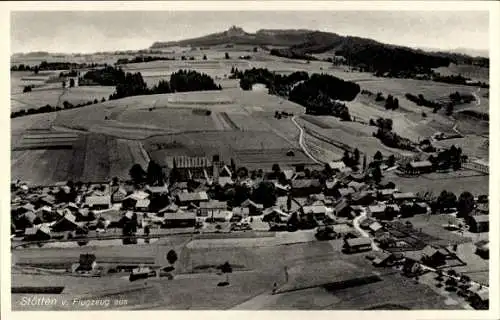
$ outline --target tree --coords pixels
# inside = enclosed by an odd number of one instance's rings
[[[396,97],[393,101],[392,108],[394,110],[398,108],[399,108],[399,101]]]
[[[274,172],[277,176],[281,171],[279,164],[276,163],[272,165],[272,168],[273,174]]]
[[[367,160],[366,153],[363,158],[363,171],[367,170],[366,169],[367,164]]]
[[[445,190],[443,190],[437,199],[436,204],[437,208],[441,210],[452,208],[456,207],[457,201],[456,195],[452,193]]]
[[[33,70],[35,75],[37,75],[39,72],[39,67],[37,66],[35,66]]]
[[[470,192],[466,191],[462,193],[461,193],[458,200],[457,207],[458,211],[458,215],[461,217],[467,217],[469,214],[474,208],[474,197]]]
[[[102,103],[106,101],[105,97],[104,96],[101,100]]]
[[[176,262],[178,258],[177,253],[173,250],[169,250],[166,256],[166,258],[170,265],[172,265]]]
[[[23,93],[31,92],[32,91],[32,87],[30,86],[25,86],[23,89]]]
[[[374,160],[378,162],[382,161],[383,159],[383,157],[380,151],[377,151],[374,156]]]
[[[382,173],[379,165],[375,166],[372,172],[372,176],[375,183],[379,184],[381,181],[382,177]]]
[[[203,56],[203,60],[207,60],[207,57],[205,53]]]
[[[230,59],[230,57],[228,53],[226,51],[225,55],[225,59]]]
[[[131,178],[136,184],[144,182],[144,178],[146,177],[146,173],[142,167],[141,168],[140,164],[134,164],[130,170],[129,169],[129,174]]]
[[[274,183],[266,181],[262,181],[264,182],[259,183],[258,187],[255,190],[252,195],[252,200],[258,203],[262,203],[265,208],[267,208],[275,205],[277,197],[275,188]]]
[[[354,156],[354,160],[356,164],[359,164],[360,158],[360,151],[356,148],[355,148],[353,156]]]
[[[387,163],[388,167],[393,167],[395,164],[395,157],[392,153],[388,158]]]
[[[75,86],[75,82],[74,78],[70,78],[70,80],[69,84],[70,88],[73,88]]]
[[[232,273],[232,266],[227,261],[219,267],[222,273],[226,275],[226,283],[229,284],[229,273]]]
[[[148,165],[147,172],[147,183],[153,186],[156,185],[163,185],[164,181],[164,178],[163,171],[160,165],[158,165],[155,161],[151,160]]]

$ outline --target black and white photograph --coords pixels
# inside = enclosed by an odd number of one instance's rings
[[[101,9],[98,3],[68,7],[46,4],[10,8],[8,41],[10,111],[10,130],[3,135],[10,150],[10,179],[10,213],[4,212],[2,225],[10,222],[10,239],[3,240],[10,288],[9,305],[1,308],[17,311],[240,310],[459,311],[457,317],[499,309],[490,289],[498,291],[498,267],[490,267],[490,202],[498,200],[490,184],[490,121],[490,55],[499,72],[498,57],[494,61],[491,22],[497,2],[461,1],[469,9],[444,4],[429,11],[436,1],[378,8],[375,1],[370,10],[355,5],[307,7],[308,12],[282,2],[281,9],[240,8],[232,1],[212,9],[207,5],[178,10],[158,1],[156,10],[114,2]],[[491,234],[494,258],[498,263],[498,234]],[[493,90],[492,102],[498,103],[498,79]],[[498,217],[492,217],[493,231],[498,232]]]

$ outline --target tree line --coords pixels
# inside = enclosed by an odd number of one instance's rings
[[[176,60],[175,57],[171,57],[153,56],[136,56],[136,57],[128,59],[129,58],[121,58],[117,60],[116,64],[120,65],[121,64],[141,63],[145,62],[160,61],[171,61]]]
[[[83,68],[94,68],[102,66],[107,66],[107,63],[102,64],[92,63],[88,64],[86,63],[64,62],[52,62],[42,61],[39,65],[29,66],[31,65],[23,64],[15,65],[11,66],[11,71],[33,71],[36,75],[40,71],[68,70]]]
[[[63,106],[51,106],[50,104],[37,108],[22,109],[22,110],[11,112],[11,118],[15,118],[34,114],[47,113],[54,112],[62,110],[78,108],[91,105],[93,104],[97,104],[99,101],[97,98],[92,101],[87,101],[87,102],[74,105],[66,101],[63,102]],[[100,102],[104,102],[107,100],[103,97]]]

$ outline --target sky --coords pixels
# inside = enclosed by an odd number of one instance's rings
[[[185,39],[223,31],[234,25],[241,27],[248,32],[254,32],[260,29],[308,29],[334,32],[339,34],[371,38],[382,42],[413,47],[452,50],[458,48],[489,50],[489,16],[487,11],[441,11],[437,12],[427,11],[311,11],[307,12],[293,11],[219,11],[205,12],[183,11],[51,11],[42,11],[36,12],[19,11],[11,13],[11,53],[38,51],[73,53],[89,53],[103,51],[147,49],[154,41],[168,41]]]

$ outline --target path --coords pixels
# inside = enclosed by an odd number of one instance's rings
[[[370,238],[372,245],[372,249],[375,251],[381,251],[381,250],[370,237],[368,233],[360,227],[360,223],[367,218],[367,214],[366,209],[363,208],[360,215],[355,217],[353,220],[353,225],[356,230],[364,237],[366,237]]]
[[[477,90],[472,92],[472,94],[474,97],[476,101],[476,106],[478,106],[482,103],[481,102],[479,95],[476,93],[479,93],[481,88],[479,87]]]
[[[296,122],[296,116],[295,116],[291,118],[292,121],[299,130],[300,131],[299,140],[299,144],[301,148],[308,157],[316,163],[320,163],[322,162],[318,160],[313,156],[312,156],[305,145],[304,140],[304,131],[302,127]]]

